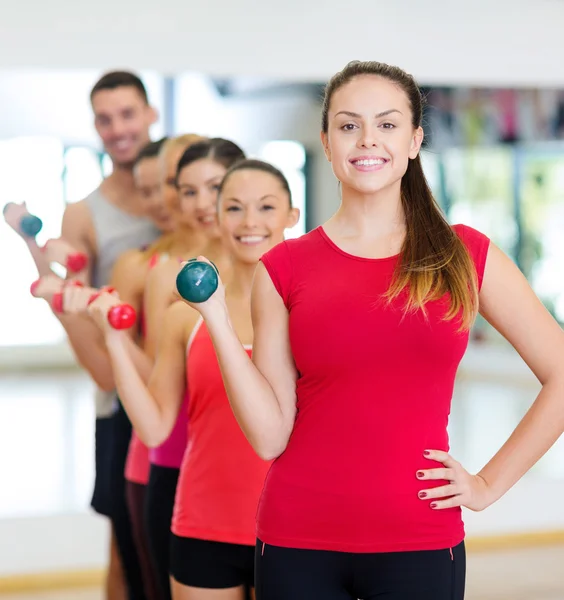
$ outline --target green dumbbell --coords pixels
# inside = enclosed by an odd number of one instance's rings
[[[215,265],[195,259],[191,259],[179,272],[176,279],[176,285],[179,295],[189,302],[196,303],[202,303],[209,299],[217,289],[219,280],[217,267]]]
[[[41,231],[43,224],[41,219],[36,216],[29,214],[22,216],[20,221],[19,228],[20,230],[26,237],[33,238]],[[4,206],[3,211],[4,215],[6,213],[9,207],[14,205],[11,203],[9,203]]]

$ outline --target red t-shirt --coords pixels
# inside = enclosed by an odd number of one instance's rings
[[[188,444],[181,467],[173,515],[172,530],[176,536],[254,546],[256,539],[256,512],[259,498],[270,463],[261,460],[256,454],[242,432],[235,418],[226,393],[214,348],[205,324],[200,320],[188,344],[187,359],[187,384],[190,398],[188,405]]]
[[[443,466],[423,458],[424,449],[450,450],[447,429],[456,371],[468,344],[469,332],[459,333],[457,320],[443,321],[447,299],[427,304],[428,320],[420,313],[404,315],[405,294],[390,305],[382,297],[390,285],[398,257],[367,259],[347,254],[332,242],[320,227],[301,238],[285,241],[261,258],[288,310],[291,348],[297,369],[297,417],[287,448],[270,468],[258,509],[258,537],[267,544],[287,547],[354,552],[385,552],[442,549],[455,546],[465,538],[460,508],[436,511],[418,497],[418,491],[445,482],[421,482],[415,477],[418,470]],[[481,285],[489,241],[484,235],[466,226],[453,227],[466,245],[474,262]]]

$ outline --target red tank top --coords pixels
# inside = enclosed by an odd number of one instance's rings
[[[191,336],[187,352],[187,380],[190,397],[188,405],[189,440],[181,468],[173,516],[172,531],[177,536],[253,546],[256,540],[256,508],[270,463],[260,460],[243,434],[234,416],[227,397],[213,345],[205,324],[201,320]]]
[[[427,304],[428,320],[420,313],[404,315],[405,295],[389,305],[381,297],[389,287],[398,258],[368,259],[347,254],[332,242],[320,227],[300,238],[284,242],[267,253],[262,260],[288,310],[290,343],[299,376],[297,382],[297,416],[289,444],[268,473],[258,511],[258,537],[265,543],[287,547],[354,552],[388,552],[442,549],[456,546],[465,537],[460,508],[435,511],[417,496],[424,484],[415,477],[418,469],[443,466],[423,458],[424,449],[450,450],[447,429],[456,371],[468,344],[468,332],[458,333],[456,320],[442,321],[448,299]],[[468,227],[457,225],[454,229],[466,245],[475,264],[481,286],[489,241],[484,235]]]

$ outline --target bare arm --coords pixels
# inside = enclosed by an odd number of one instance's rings
[[[496,500],[506,492],[543,456],[564,432],[564,332],[554,320],[531,289],[526,279],[514,264],[493,244],[490,248],[480,299],[481,314],[512,344],[542,385],[542,390],[528,412],[509,439],[495,456],[479,473],[493,490]]]
[[[88,256],[88,265],[77,277],[87,285],[91,285],[91,271],[93,262],[95,262],[97,249],[93,245],[93,227],[91,215],[85,200],[74,204],[68,205],[63,215],[61,231],[61,237],[73,247],[76,251],[84,253]]]
[[[79,364],[91,373],[96,383],[103,389],[109,391],[113,389],[112,383],[112,372],[108,366],[106,352],[102,345],[92,342],[99,339],[98,329],[87,315],[79,314],[62,314],[57,316],[66,331],[71,347]],[[91,267],[96,258],[96,250],[92,245],[92,224],[91,217],[87,204],[83,201],[68,206],[63,216],[61,236],[78,251],[86,253],[89,259],[88,266],[78,277],[86,286],[91,286]]]
[[[252,297],[252,315],[254,335],[253,358],[251,362],[230,324],[220,289],[206,304],[198,305],[204,317],[215,347],[227,393],[236,418],[245,435],[259,456],[267,461],[277,457],[285,450],[293,428],[296,412],[296,385],[297,373],[290,347],[288,327],[288,313],[263,264],[259,263],[255,276]]]
[[[147,264],[142,254],[136,249],[123,254],[118,260],[114,268],[110,284],[116,289],[119,297],[119,303],[128,303],[140,314],[145,276],[147,272]],[[97,326],[91,328],[93,337],[81,339],[80,343],[85,349],[81,356],[82,360],[82,365],[90,374],[99,387],[107,391],[115,389],[115,384],[111,361],[107,349],[103,333]],[[64,291],[64,304],[65,312],[75,316],[87,315],[86,311],[90,297],[93,292],[91,288],[69,288]],[[125,331],[129,338],[128,349],[143,380],[147,382],[151,372],[153,364],[136,344],[138,327],[135,326]],[[87,330],[85,334],[91,332]]]
[[[36,242],[35,238],[23,238],[25,242],[29,252],[33,260],[37,270],[39,278],[54,273],[51,269],[50,265],[41,249]]]
[[[542,384],[541,392],[527,413],[508,440],[497,453],[477,475],[472,476],[446,452],[431,450],[426,458],[442,462],[447,469],[433,469],[425,471],[422,479],[440,479],[451,481],[449,485],[424,490],[426,499],[449,497],[430,505],[434,508],[443,509],[455,506],[465,506],[473,510],[482,510],[499,499],[544,455],[564,432],[564,332],[554,320],[533,292],[525,278],[512,261],[491,243],[489,250],[480,298],[480,312],[515,348]]]
[[[106,328],[106,342],[113,366],[116,385],[120,399],[140,439],[149,447],[159,446],[168,438],[174,426],[184,397],[186,373],[186,347],[187,339],[198,318],[197,313],[179,302],[168,310],[162,325],[163,331],[154,370],[147,386],[141,378],[127,348],[127,337],[122,333]],[[103,304],[94,302],[92,308],[96,320],[105,319],[106,310]]]
[[[5,221],[22,240],[26,245],[36,267],[39,278],[52,274],[49,263],[37,243],[35,238],[25,236],[20,229],[20,222],[23,217],[29,214],[25,203],[21,204],[16,204],[10,203],[6,208],[4,214]]]
[[[144,300],[145,304],[146,326],[146,331],[144,349],[148,357],[154,358],[159,342],[160,334],[162,330],[162,322],[165,314],[169,306],[176,300],[173,294],[175,287],[175,281],[179,268],[179,264],[174,258],[159,264],[149,271],[146,281]]]

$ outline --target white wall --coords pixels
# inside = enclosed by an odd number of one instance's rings
[[[98,69],[0,69],[0,139],[21,136],[55,136],[68,143],[88,144],[99,148],[100,144],[93,126],[93,120],[89,98],[90,90],[101,74]],[[140,73],[146,86],[152,102],[159,111],[163,110],[164,98],[162,80],[155,72],[144,71]],[[163,125],[160,121],[152,132],[156,137],[162,135]]]
[[[94,4],[67,0],[35,1],[3,2],[0,24],[0,66],[18,66],[111,68],[121,66],[172,73],[194,70],[221,75],[249,75],[302,80],[324,80],[351,59],[376,59],[398,64],[412,72],[424,83],[540,84],[557,85],[564,83],[564,37],[561,30],[564,22],[564,3],[560,0],[472,0],[397,0],[385,3],[346,4],[339,0],[268,0],[258,3],[253,0],[189,2],[181,0],[99,0]]]

